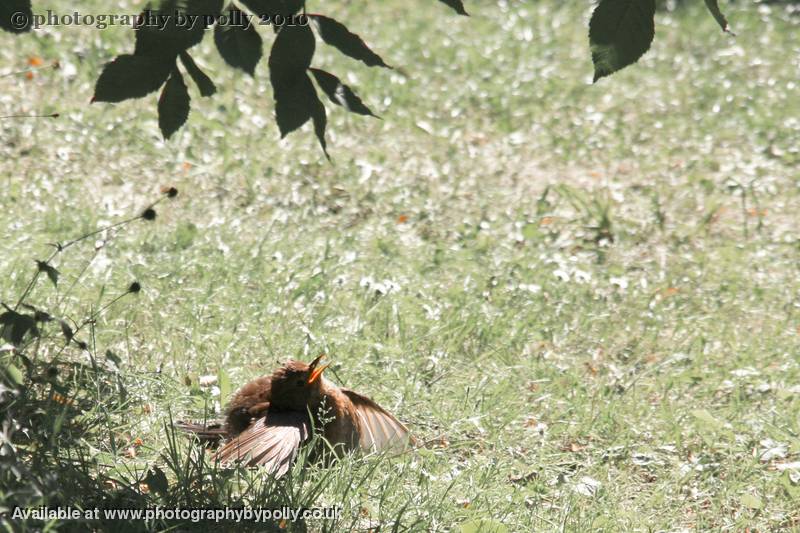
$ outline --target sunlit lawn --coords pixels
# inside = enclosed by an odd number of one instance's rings
[[[224,66],[208,36],[193,56],[217,83],[218,95],[203,100],[193,86],[190,124],[165,144],[158,134],[155,95],[132,103],[89,105],[94,81],[105,61],[134,47],[130,29],[59,28],[19,38],[0,34],[1,73],[22,70],[35,55],[62,68],[0,79],[0,115],[60,112],[59,120],[2,120],[0,300],[14,304],[51,244],[138,213],[167,185],[178,187],[179,197],[157,206],[158,218],[94,237],[58,257],[59,291],[42,278],[28,301],[78,321],[138,280],[144,288],[103,312],[93,332],[81,331],[103,369],[117,371],[106,349],[119,356],[119,394],[106,395],[82,381],[71,388],[88,419],[103,419],[78,442],[96,462],[92,471],[132,487],[154,465],[166,472],[170,491],[137,500],[152,505],[340,505],[344,519],[288,526],[290,530],[463,530],[660,531],[689,529],[784,530],[800,527],[800,336],[798,218],[800,206],[800,19],[781,6],[725,5],[737,37],[723,34],[700,2],[676,13],[660,13],[655,48],[637,65],[592,86],[587,34],[588,3],[469,1],[472,18],[458,18],[438,2],[316,2],[308,9],[336,16],[365,38],[397,70],[369,69],[321,46],[314,63],[345,78],[383,120],[366,119],[329,107],[329,164],[308,127],[280,142],[264,60],[253,80]],[[313,467],[278,485],[256,472],[233,477],[171,466],[168,460],[202,455],[180,436],[170,446],[169,418],[201,418],[225,399],[197,386],[200,375],[227,376],[234,388],[290,357],[309,359],[322,351],[335,361],[331,374],[338,382],[366,393],[406,420],[425,447],[400,458],[355,458],[328,469]],[[71,346],[59,357],[87,364],[88,354]],[[97,1],[80,6],[86,12],[108,12],[112,7]],[[85,495],[89,500],[116,502],[110,480],[109,496]],[[72,12],[73,4],[53,1],[53,9]],[[138,8],[126,3],[112,9],[127,13]]]

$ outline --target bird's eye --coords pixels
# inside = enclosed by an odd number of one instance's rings
[[[302,387],[304,385],[304,381],[301,379],[299,380],[297,380],[296,384],[298,387]]]

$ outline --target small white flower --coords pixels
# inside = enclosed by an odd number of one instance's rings
[[[216,375],[203,375],[198,378],[198,382],[199,386],[203,387],[207,387],[216,384],[218,379]]]
[[[556,269],[553,273],[556,278],[557,278],[561,281],[566,282],[570,280],[570,276],[568,272],[564,270],[560,269]]]

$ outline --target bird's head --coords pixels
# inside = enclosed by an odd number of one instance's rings
[[[275,371],[271,378],[271,394],[270,403],[272,407],[283,410],[305,410],[307,406],[314,406],[322,399],[324,386],[322,374],[329,364],[320,364],[321,360],[325,357],[323,353],[308,364],[299,361],[291,360]]]

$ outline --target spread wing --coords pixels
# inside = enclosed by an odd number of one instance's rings
[[[245,430],[227,443],[213,457],[222,463],[240,462],[248,466],[263,466],[278,477],[285,474],[290,467],[300,446],[309,436],[310,424],[307,414],[295,411],[285,412],[268,411],[266,416],[259,417]]]
[[[402,450],[410,443],[415,442],[407,427],[391,414],[369,398],[349,389],[341,389],[344,394],[351,400],[355,408],[355,412],[358,422],[360,437],[359,443],[361,448],[366,451],[391,449]]]

